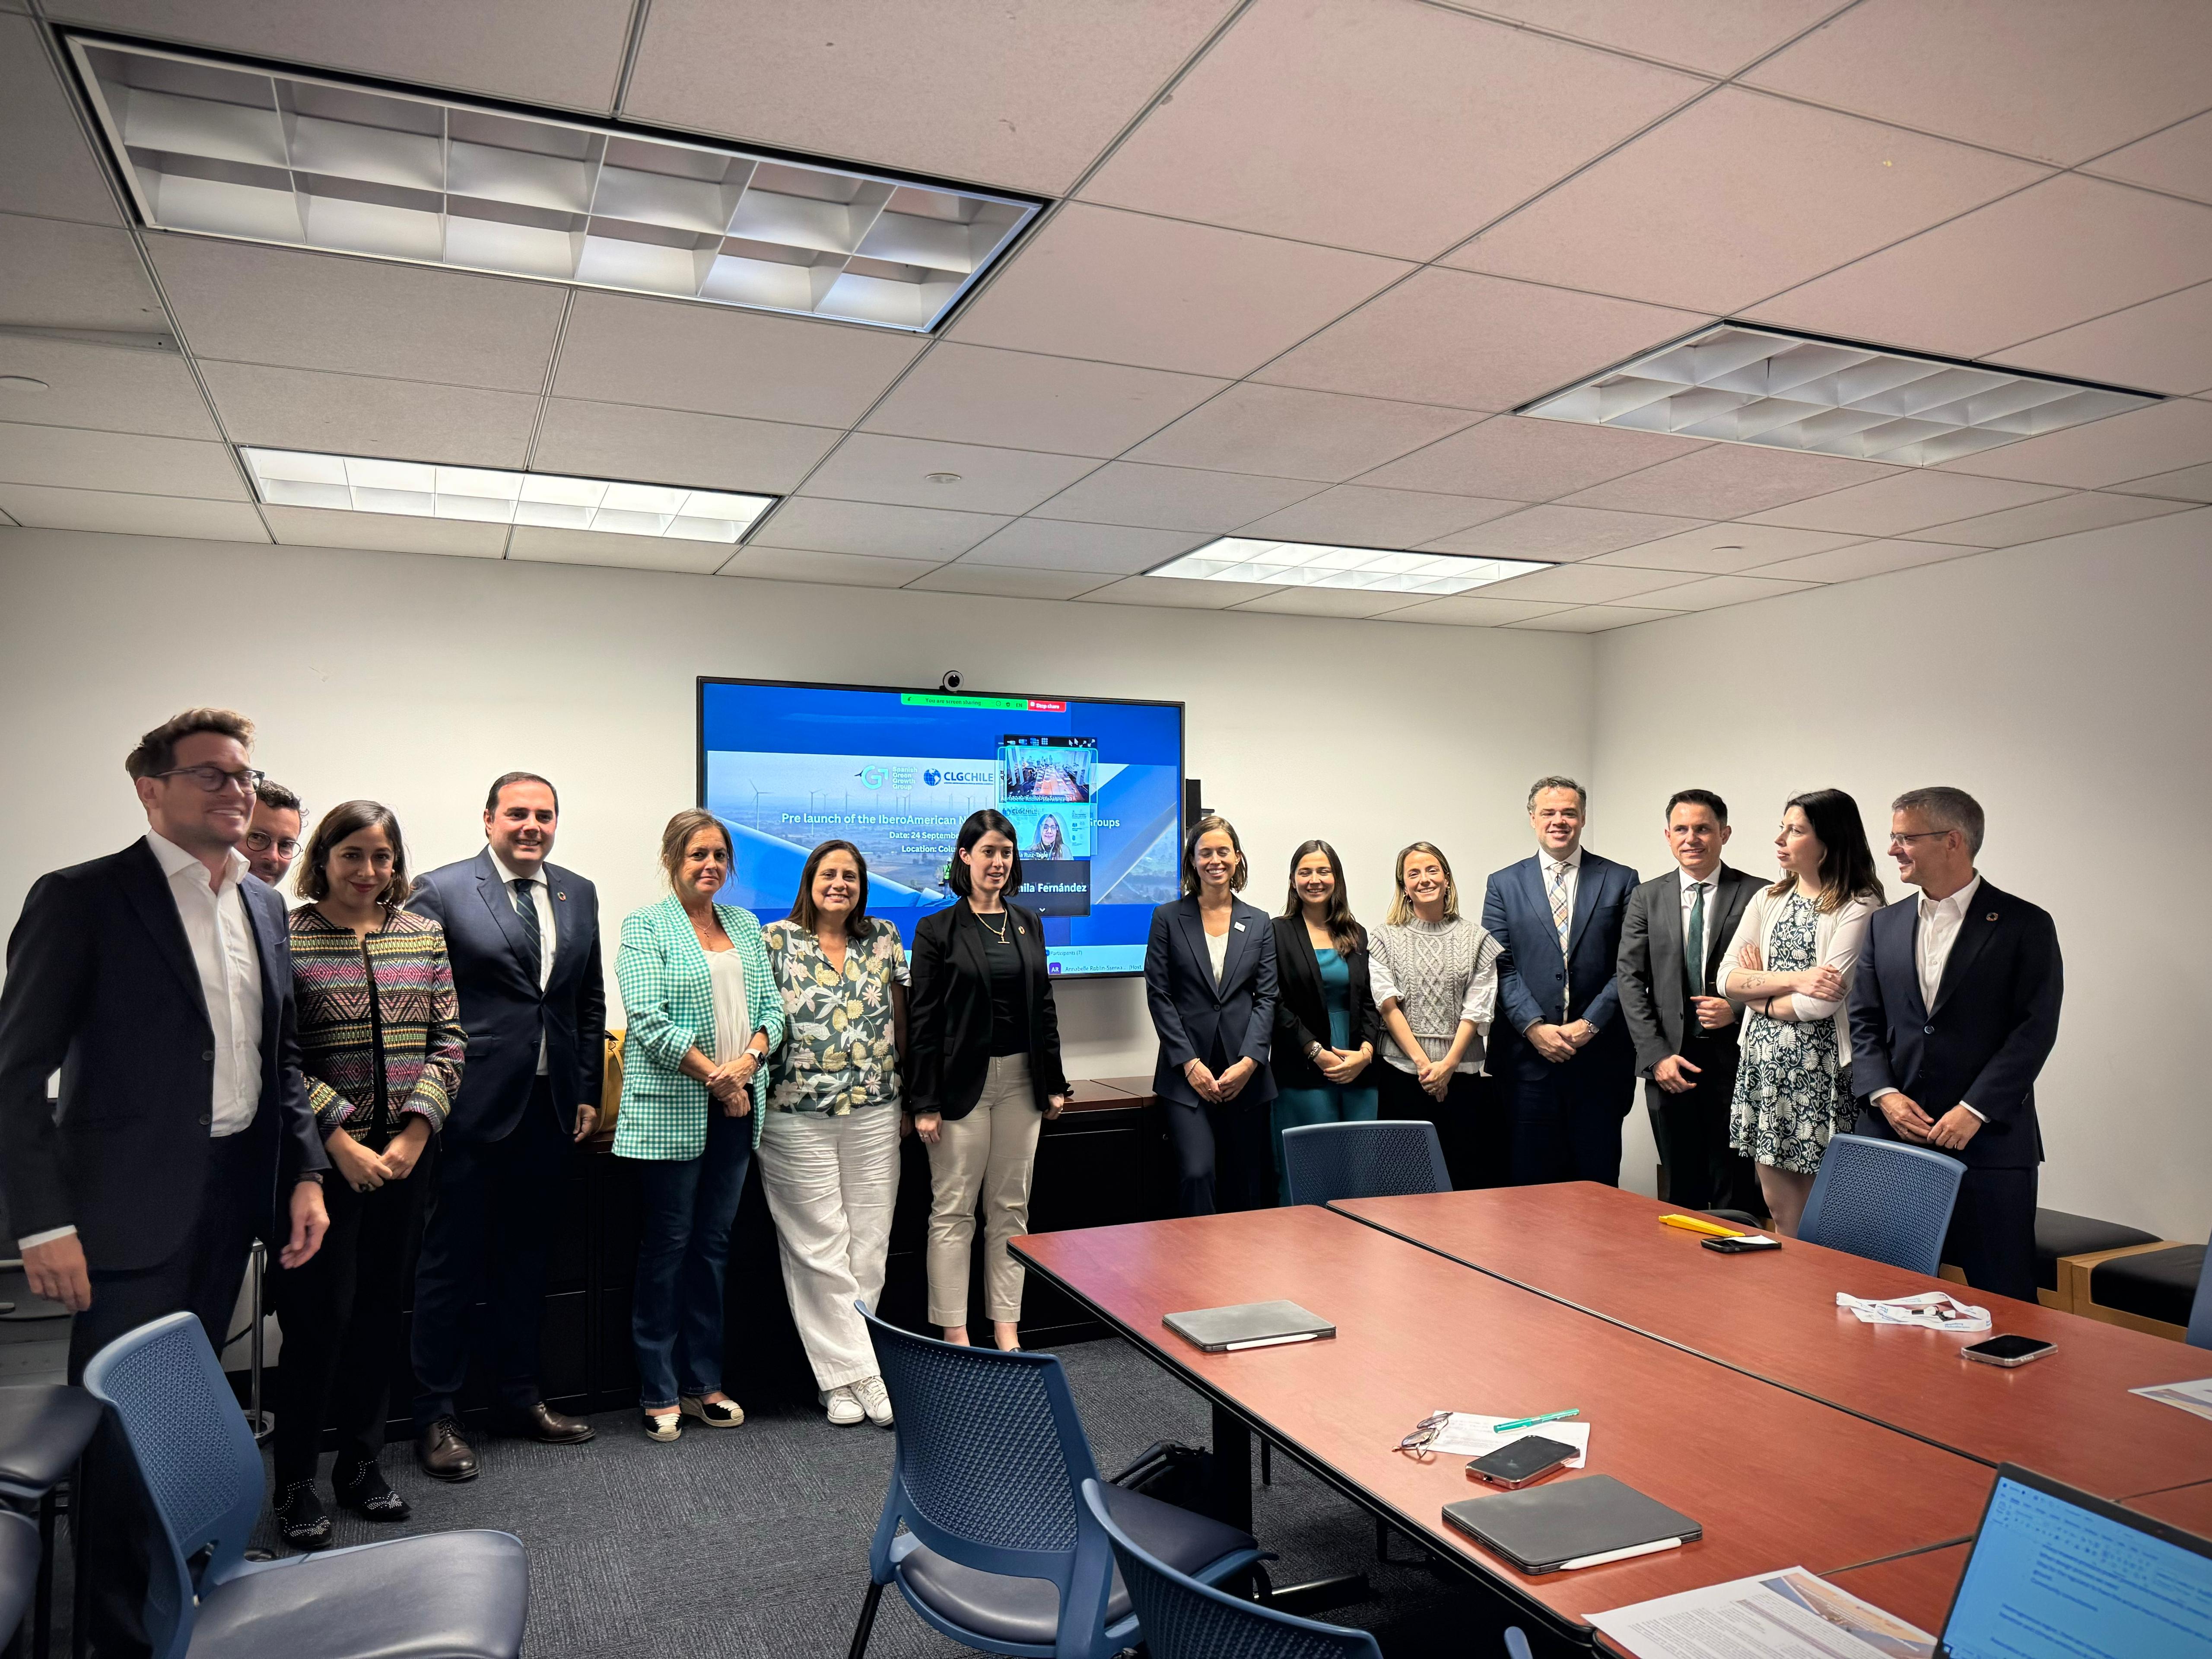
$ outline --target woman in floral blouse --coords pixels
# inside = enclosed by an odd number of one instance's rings
[[[759,1144],[763,1185],[777,1231],[789,1303],[831,1424],[890,1423],[892,1413],[855,1300],[875,1309],[880,1296],[897,1185],[902,1130],[900,1064],[906,1045],[906,960],[896,927],[866,915],[866,859],[850,842],[832,840],[815,848],[805,864],[790,918],[767,927],[763,939],[787,1020],[787,1039],[776,1059]]]

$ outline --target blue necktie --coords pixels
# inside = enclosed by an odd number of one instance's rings
[[[534,988],[539,984],[543,970],[543,944],[540,921],[535,904],[533,891],[534,883],[526,878],[515,878],[509,884],[513,890],[514,908],[522,925],[525,964],[529,981]]]

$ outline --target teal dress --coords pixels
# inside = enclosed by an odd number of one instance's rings
[[[1327,1122],[1375,1120],[1377,1115],[1377,1091],[1363,1081],[1346,1087],[1328,1085],[1315,1088],[1281,1088],[1272,1104],[1272,1125],[1276,1167],[1279,1179],[1282,1170],[1282,1134],[1286,1128]],[[1336,949],[1316,950],[1329,1027],[1328,1045],[1340,1050],[1352,1047],[1349,1001],[1350,970]]]

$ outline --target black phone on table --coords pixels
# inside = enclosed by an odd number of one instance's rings
[[[1701,1240],[1704,1248],[1724,1254],[1741,1254],[1762,1252],[1780,1249],[1779,1241],[1768,1237],[1753,1237],[1743,1236],[1712,1237]]]
[[[1507,1489],[1518,1489],[1558,1469],[1580,1453],[1574,1445],[1541,1435],[1525,1435],[1502,1448],[1470,1461],[1465,1467],[1470,1478]]]
[[[2014,1334],[2005,1334],[1993,1337],[1964,1348],[1962,1352],[1966,1358],[2002,1367],[2015,1367],[2041,1358],[2051,1351],[2055,1344],[2048,1340]]]

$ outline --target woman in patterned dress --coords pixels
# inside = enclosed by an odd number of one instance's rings
[[[1853,1121],[1857,1109],[1850,1082],[1847,1000],[1869,919],[1885,899],[1855,800],[1842,791],[1820,789],[1789,800],[1776,844],[1783,877],[1747,906],[1720,981],[1720,993],[1745,1009],[1729,1144],[1753,1160],[1777,1232],[1794,1237],[1828,1139]]]
[[[856,1301],[878,1307],[899,1177],[902,1062],[906,1044],[906,958],[896,925],[868,915],[866,859],[852,842],[835,839],[815,848],[805,863],[790,916],[767,927],[763,939],[787,1020],[787,1036],[775,1062],[761,1142],[763,1185],[775,1226],[788,1301],[830,1423],[890,1425],[893,1413]]]

